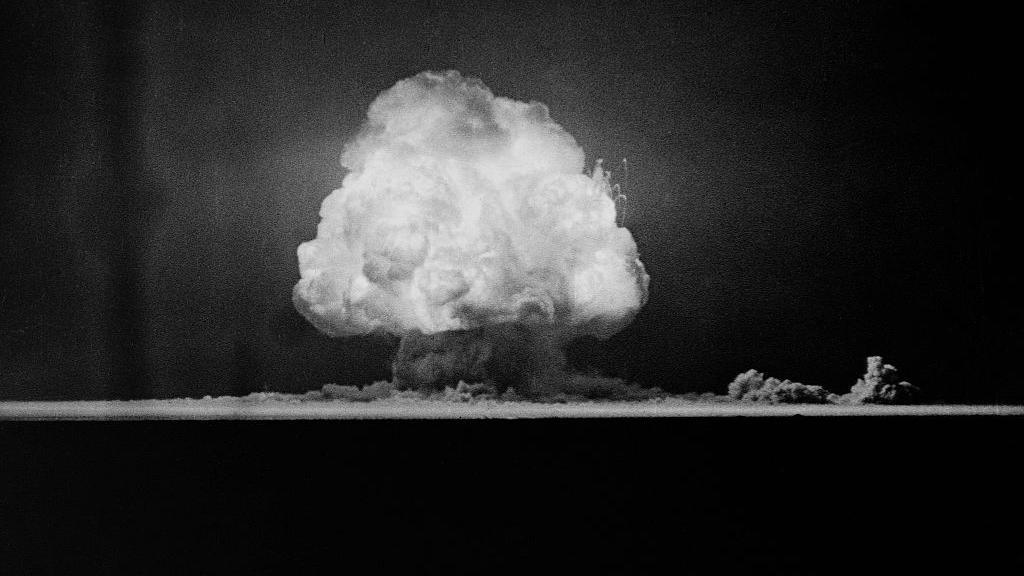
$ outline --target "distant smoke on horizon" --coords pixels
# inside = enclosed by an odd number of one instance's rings
[[[766,378],[764,373],[751,369],[737,376],[728,386],[728,396],[734,400],[775,404],[782,403],[828,403],[830,394],[820,386],[813,386],[787,380],[779,380],[773,377]]]
[[[821,386],[804,384],[765,376],[765,374],[752,369],[738,375],[728,386],[728,398],[738,401],[775,404],[792,403],[882,404],[911,404],[919,402],[921,398],[921,392],[919,388],[905,381],[900,381],[895,367],[889,364],[884,364],[881,356],[872,356],[867,359],[867,370],[863,377],[854,384],[848,393],[841,395],[829,392]]]
[[[881,356],[872,356],[867,359],[867,370],[863,377],[856,382],[848,393],[840,397],[838,402],[848,404],[910,404],[919,402],[921,398],[921,390],[908,382],[900,380],[896,368],[889,364],[884,364]]]

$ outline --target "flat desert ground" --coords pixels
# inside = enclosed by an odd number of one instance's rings
[[[544,403],[520,401],[481,400],[469,402],[422,399],[382,399],[366,402],[343,400],[302,400],[281,395],[269,397],[224,397],[196,399],[114,401],[0,401],[0,420],[148,420],[171,419],[220,420],[445,419],[626,418],[826,416],[1024,416],[1024,405],[946,405],[938,404],[895,406],[876,405],[790,404],[770,405],[670,397],[656,400]]]

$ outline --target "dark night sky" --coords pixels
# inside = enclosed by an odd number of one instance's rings
[[[723,391],[734,374],[751,368],[844,392],[863,370],[865,356],[880,354],[935,397],[953,401],[1020,401],[1023,397],[1012,363],[1024,350],[1020,311],[1008,269],[1020,260],[1000,239],[1010,191],[993,179],[991,144],[1006,115],[998,15],[941,11],[927,3],[671,2],[476,5],[452,3],[314,2],[153,2],[130,12],[99,3],[58,2],[2,9],[11,30],[2,41],[16,72],[8,74],[0,226],[0,398],[90,398],[125,394],[110,383],[124,342],[142,353],[146,375],[133,394],[158,397],[317,389],[326,382],[364,383],[385,377],[394,341],[382,337],[331,341],[306,324],[291,306],[298,243],[314,237],[319,203],[345,175],[337,160],[377,93],[422,70],[456,69],[481,79],[498,95],[543,102],[592,159],[630,159],[629,220],[651,278],[650,302],[631,326],[607,343],[580,342],[571,352],[577,363],[675,391]],[[120,261],[138,273],[138,331],[104,328],[125,314],[116,299]]]

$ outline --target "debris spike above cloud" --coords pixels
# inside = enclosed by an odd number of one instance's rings
[[[296,307],[310,322],[329,335],[342,336],[384,331],[399,335],[466,330],[501,324],[520,324],[569,338],[585,335],[608,337],[627,325],[646,301],[649,280],[630,232],[617,224],[614,195],[608,174],[599,169],[585,174],[584,153],[573,137],[550,117],[547,106],[495,96],[481,81],[452,72],[426,72],[401,81],[379,95],[371,105],[363,128],[344,150],[341,163],[349,170],[341,185],[322,202],[317,237],[297,248],[301,278],[293,290]]]

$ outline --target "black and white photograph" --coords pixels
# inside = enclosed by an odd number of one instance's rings
[[[388,573],[389,560],[413,561],[416,572],[491,573],[493,568],[556,569],[541,557],[618,573],[694,573],[830,574],[850,568],[921,572],[944,566],[979,573],[1024,566],[1019,527],[1024,401],[1024,314],[1015,181],[1016,100],[1012,18],[989,7],[915,2],[686,1],[403,2],[351,0],[47,0],[2,7],[5,73],[0,238],[0,562],[1,573],[298,573],[314,560],[334,571]]]

